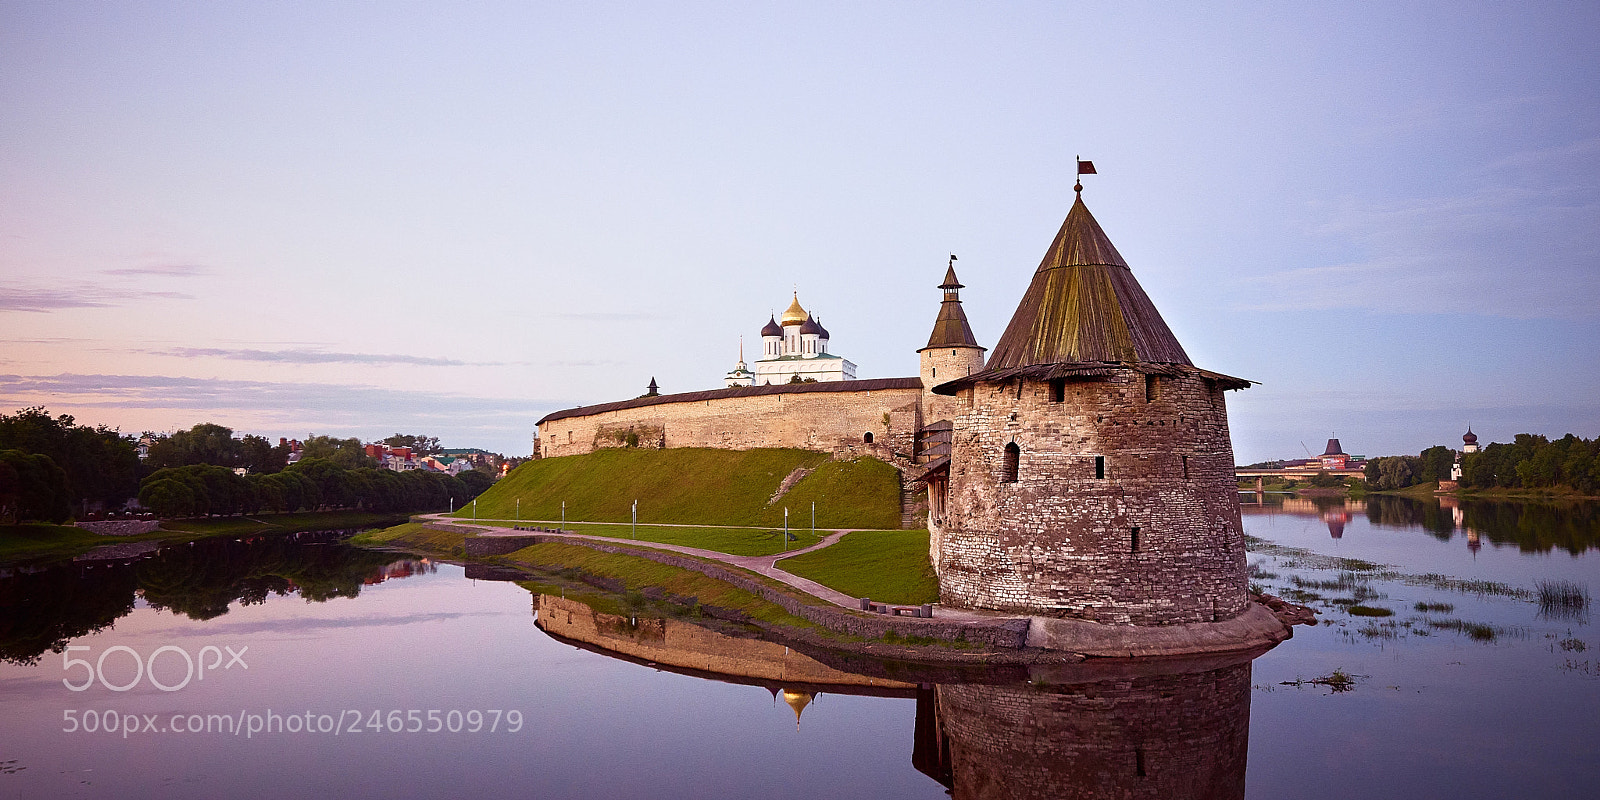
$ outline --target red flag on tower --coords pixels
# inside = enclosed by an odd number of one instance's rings
[[[1097,172],[1092,161],[1078,160],[1078,174],[1097,174]]]

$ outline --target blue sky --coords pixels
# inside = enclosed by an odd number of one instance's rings
[[[910,375],[933,322],[946,255],[957,253],[966,309],[982,344],[998,337],[1070,203],[1074,155],[1096,161],[1084,197],[1197,365],[1262,382],[1229,398],[1238,461],[1295,456],[1336,433],[1351,453],[1393,454],[1456,441],[1468,422],[1488,441],[1523,433],[1600,435],[1600,47],[1595,3],[1305,4],[656,4],[4,3],[0,9],[0,408],[39,404],[136,433],[212,421],[271,436],[433,434],[452,444],[526,453],[534,420],[553,409],[637,395],[653,375],[667,392],[712,388],[794,287],[865,378]]]

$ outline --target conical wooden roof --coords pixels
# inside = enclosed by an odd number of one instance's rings
[[[940,287],[946,291],[927,345],[923,349],[939,347],[963,347],[980,348],[962,307],[958,290],[963,286],[957,279],[952,267],[947,269],[947,273]]]
[[[1193,365],[1125,262],[1078,195],[1011,320],[987,360],[985,371],[1052,364],[1092,362],[1142,362]]]

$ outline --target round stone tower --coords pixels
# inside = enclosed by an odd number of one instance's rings
[[[1223,390],[1246,388],[1250,382],[1195,368],[1081,198],[1077,198],[985,368],[933,387],[956,400],[947,475],[928,477],[931,509],[932,556],[945,604],[1122,625],[1153,626],[1229,620],[1247,610],[1246,561]]]
[[[924,396],[923,409],[924,423],[950,420],[957,407],[956,400],[946,395],[933,394],[932,389],[938,384],[969,376],[983,369],[985,348],[979,346],[962,308],[959,292],[962,287],[952,269],[955,256],[951,260],[940,288],[945,293],[935,324],[926,346],[918,351]]]

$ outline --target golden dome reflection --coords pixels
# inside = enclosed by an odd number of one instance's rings
[[[784,702],[789,705],[795,714],[797,727],[799,726],[800,719],[803,709],[812,702],[814,695],[808,692],[797,692],[785,689],[783,693]]]

